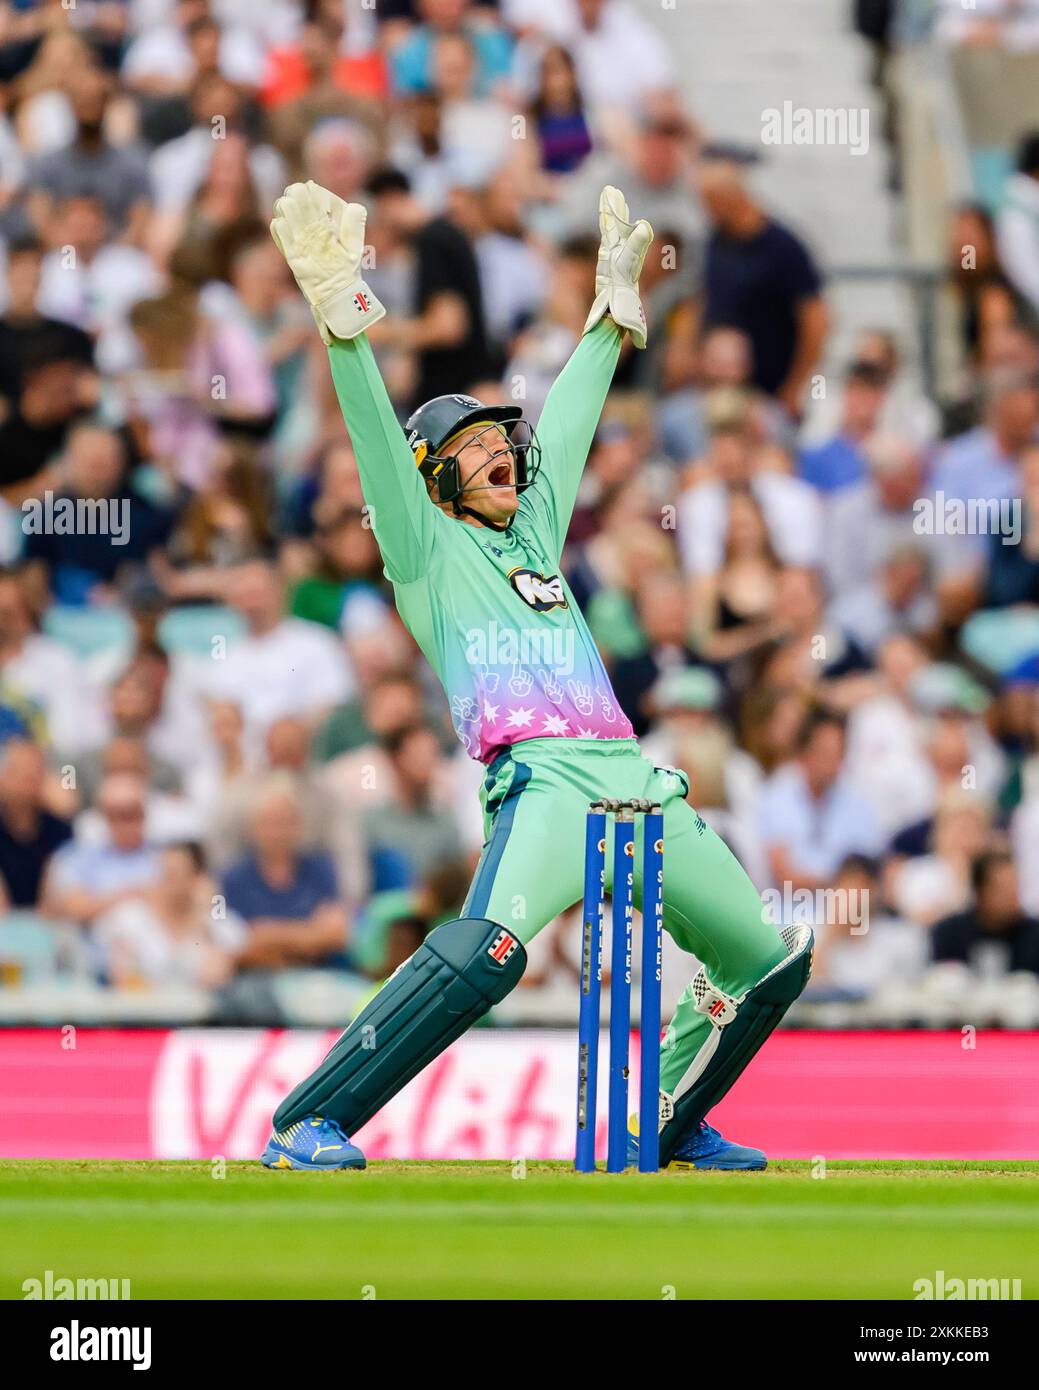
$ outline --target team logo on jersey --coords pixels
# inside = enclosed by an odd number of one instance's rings
[[[516,568],[507,575],[512,586],[525,603],[537,612],[547,612],[559,607],[567,607],[568,603],[563,589],[562,580],[557,576],[546,577],[541,573],[527,568]]]

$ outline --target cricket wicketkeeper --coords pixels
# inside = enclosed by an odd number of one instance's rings
[[[373,528],[402,619],[443,684],[458,737],[469,754],[484,764],[485,847],[460,918],[437,928],[341,1035],[321,1064],[278,1108],[262,1162],[273,1168],[364,1168],[365,1157],[349,1137],[522,978],[529,939],[582,896],[584,824],[589,803],[600,798],[647,799],[662,805],[667,847],[663,924],[680,947],[696,956],[702,966],[684,992],[661,1044],[660,1162],[690,1168],[764,1168],[764,1153],[726,1141],[705,1121],[804,987],[810,968],[811,931],[804,926],[778,930],[763,919],[761,899],[736,859],[686,800],[690,788],[684,773],[655,767],[642,756],[589,631],[560,571],[560,559],[581,475],[626,333],[643,349],[647,330],[637,282],[653,233],[647,221],[632,222],[622,193],[608,186],[600,198],[601,243],[593,304],[579,345],[549,393],[535,435],[516,406],[486,406],[466,394],[441,396],[420,407],[401,430],[364,332],[386,312],[360,277],[367,211],[310,182],[290,186],[276,204],[271,233],[308,301],[327,347],[332,377],[354,448]],[[495,666],[470,660],[472,632],[547,630],[532,651],[575,653],[565,676],[534,659]],[[635,867],[635,902],[641,903],[640,869]],[[516,899],[524,902],[523,920],[513,920]],[[628,1157],[637,1159],[637,1135],[631,1135]]]

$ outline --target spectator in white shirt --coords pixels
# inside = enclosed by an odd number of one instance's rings
[[[156,210],[166,222],[181,217],[204,182],[209,165],[219,142],[214,133],[236,131],[240,125],[242,98],[236,87],[218,72],[199,78],[192,89],[191,106],[194,124],[187,133],[162,145],[150,158],[150,172],[156,200]],[[250,173],[263,209],[270,209],[284,187],[286,180],[283,162],[275,148],[265,144],[254,144],[249,151]]]
[[[675,91],[675,78],[672,60],[663,36],[625,0],[578,0],[580,26],[572,44],[581,90],[590,107],[605,112],[631,111],[659,100],[670,101]]]
[[[215,886],[205,873],[203,857],[195,844],[170,845],[161,855],[161,872],[155,885],[117,904],[98,919],[94,933],[103,953],[105,975],[114,986],[126,988],[215,988],[225,983],[234,971],[238,949],[244,945],[248,932],[242,919],[232,912],[215,912]]]
[[[102,203],[95,197],[75,195],[58,204],[54,217],[54,247],[42,261],[38,307],[44,314],[76,325],[96,339],[96,363],[103,373],[118,373],[136,364],[136,346],[127,322],[128,311],[138,300],[161,291],[164,281],[156,265],[143,250],[111,240]]]
[[[353,693],[354,678],[343,644],[330,631],[308,620],[285,617],[285,587],[274,565],[255,560],[238,568],[229,587],[229,601],[247,623],[247,635],[230,646],[224,659],[215,661],[210,694],[238,704],[243,712],[249,737],[261,737],[275,719],[293,715],[306,719],[312,726]]]

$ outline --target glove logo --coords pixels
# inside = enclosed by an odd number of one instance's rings
[[[353,295],[353,301],[358,312],[362,314],[369,312],[371,307],[371,303],[367,295],[359,291]]]
[[[537,612],[547,612],[560,607],[565,608],[569,606],[563,589],[561,579],[557,576],[546,577],[541,573],[530,569],[518,568],[509,573],[508,578],[511,585],[524,602]]]

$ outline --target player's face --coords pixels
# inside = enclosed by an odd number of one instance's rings
[[[498,425],[483,425],[466,431],[451,446],[451,451],[458,460],[463,504],[496,524],[503,524],[514,514],[518,506],[518,496],[516,488],[516,458],[510,440]]]

